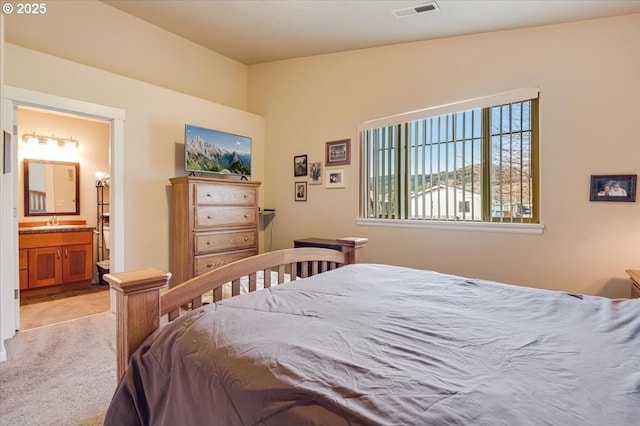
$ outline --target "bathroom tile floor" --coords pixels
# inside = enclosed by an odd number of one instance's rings
[[[110,307],[109,286],[96,284],[87,289],[64,292],[52,295],[36,297],[27,297],[21,298],[20,315],[20,330],[25,330],[75,319],[94,314],[108,311]]]

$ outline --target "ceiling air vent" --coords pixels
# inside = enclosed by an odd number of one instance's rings
[[[430,2],[403,8],[395,9],[391,11],[397,18],[402,18],[419,14],[439,10],[439,7],[435,1]]]

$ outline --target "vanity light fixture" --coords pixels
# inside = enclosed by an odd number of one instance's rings
[[[40,136],[33,133],[31,134],[25,134],[22,136],[22,140],[30,145],[37,145],[39,144],[51,146],[56,146],[60,147],[77,149],[80,146],[77,140],[70,138],[60,138],[53,136]]]

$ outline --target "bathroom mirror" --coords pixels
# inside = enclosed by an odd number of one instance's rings
[[[24,216],[65,215],[79,215],[79,164],[72,162],[63,162],[42,160],[24,159]]]

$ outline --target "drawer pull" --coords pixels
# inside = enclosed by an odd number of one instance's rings
[[[208,214],[207,219],[211,220],[211,216],[209,215]]]
[[[214,264],[207,264],[206,267],[208,269],[212,269],[210,268],[214,267]]]
[[[211,197],[211,194],[209,193],[206,194],[207,197]]]
[[[207,246],[210,246],[211,244],[210,240],[209,242],[208,240],[206,243]]]
[[[248,214],[244,214],[244,218],[248,218],[251,216]]]
[[[248,237],[244,237],[244,241],[246,242],[250,239]]]
[[[248,194],[244,194],[244,196],[243,196],[245,199],[248,198]]]

